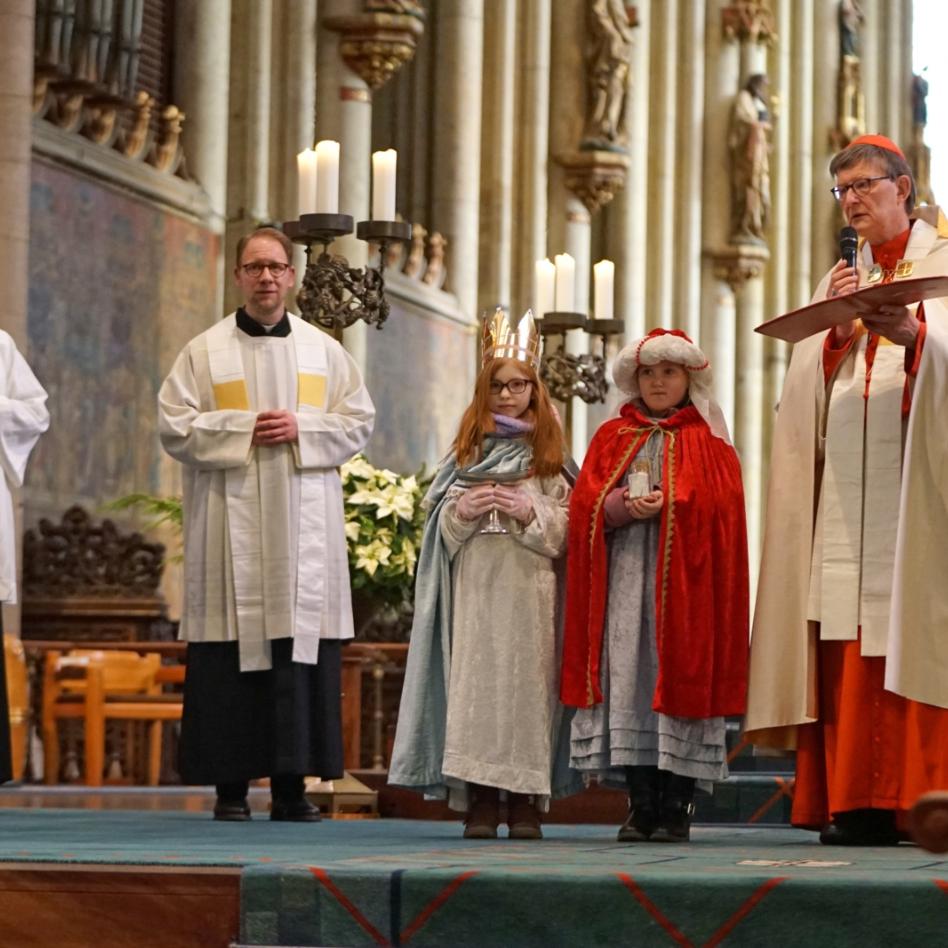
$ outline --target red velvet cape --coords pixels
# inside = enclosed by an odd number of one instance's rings
[[[652,708],[670,716],[697,718],[743,714],[746,697],[749,629],[748,561],[744,503],[739,461],[733,447],[713,435],[698,411],[691,405],[656,423],[646,418],[632,404],[626,404],[618,418],[606,422],[597,431],[589,447],[570,502],[565,629],[561,697],[565,705],[585,707],[601,702],[600,661],[607,597],[608,565],[604,526],[604,501],[650,433],[658,426],[664,431],[663,495],[655,595],[657,645],[659,670]]]

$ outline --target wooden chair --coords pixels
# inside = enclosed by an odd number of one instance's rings
[[[147,784],[158,785],[161,761],[162,722],[180,720],[182,713],[182,695],[162,693],[162,681],[183,681],[184,666],[164,667],[157,653],[137,654],[133,652],[75,650],[66,655],[55,651],[47,652],[44,667],[41,723],[44,749],[44,778],[46,783],[57,783],[60,762],[58,722],[63,719],[83,719],[85,783],[89,786],[102,786],[105,763],[106,722],[114,720],[145,721],[148,726]]]

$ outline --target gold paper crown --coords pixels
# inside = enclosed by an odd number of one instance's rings
[[[535,323],[532,310],[528,309],[519,322],[515,330],[511,328],[507,313],[499,306],[492,317],[484,319],[482,346],[482,366],[497,358],[505,358],[514,359],[528,364],[535,370],[539,369],[540,360],[541,338]]]

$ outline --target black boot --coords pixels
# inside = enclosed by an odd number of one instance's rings
[[[626,770],[629,793],[629,813],[617,836],[618,842],[630,842],[647,841],[652,835],[658,824],[658,814],[659,793],[658,780],[659,772],[656,766],[628,766]]]
[[[663,771],[661,783],[661,801],[659,813],[659,825],[652,837],[653,841],[668,842],[683,842],[689,840],[691,819],[694,809],[693,801],[695,785],[695,779]]]
[[[831,821],[820,833],[820,842],[825,845],[858,846],[890,846],[899,844],[900,836],[896,826],[894,811],[878,809],[859,809],[840,812],[834,815]]]

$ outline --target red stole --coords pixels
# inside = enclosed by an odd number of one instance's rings
[[[713,435],[696,409],[690,405],[666,419],[651,421],[630,404],[622,406],[620,417],[606,422],[595,432],[570,502],[565,630],[561,698],[566,705],[585,707],[601,702],[600,661],[607,597],[608,562],[604,525],[603,503],[649,435],[659,428],[664,432],[663,494],[656,582],[656,629],[659,670],[652,708],[675,717],[703,718],[744,713],[746,697],[749,601],[745,512],[739,461],[733,447]]]

